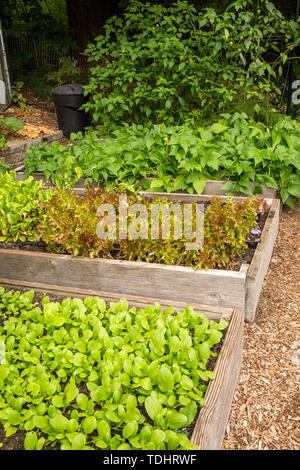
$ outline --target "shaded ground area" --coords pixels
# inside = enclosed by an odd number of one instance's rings
[[[266,277],[258,308],[256,324],[245,324],[243,365],[232,405],[225,439],[223,445],[224,449],[279,449],[300,450],[300,402],[299,398],[300,368],[300,271],[299,267],[300,249],[300,200],[294,210],[284,208],[281,218],[279,231],[268,273]]]
[[[8,117],[14,117],[21,120],[24,125],[24,129],[19,131],[14,131],[4,127],[1,128],[1,133],[6,135],[8,143],[26,139],[34,139],[41,136],[56,133],[58,129],[57,123],[54,111],[54,105],[52,101],[42,101],[35,98],[31,91],[27,91],[24,95],[27,101],[24,110],[21,110],[19,106],[12,105],[4,112],[0,113],[0,119]]]

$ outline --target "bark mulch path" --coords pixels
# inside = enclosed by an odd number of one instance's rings
[[[19,106],[12,105],[4,112],[0,113],[0,119],[8,117],[13,117],[22,121],[24,125],[24,129],[19,131],[14,131],[4,127],[1,128],[1,132],[6,135],[8,144],[18,142],[16,141],[27,139],[35,139],[44,135],[50,135],[58,132],[58,126],[56,118],[53,100],[43,101],[36,98],[30,90],[25,90],[24,95],[27,101],[25,110],[21,110]],[[66,145],[69,143],[69,139],[63,138],[60,142]]]
[[[256,324],[245,324],[243,364],[231,409],[227,430],[223,444],[224,449],[239,449],[274,450],[279,449],[300,450],[300,402],[299,398],[300,366],[300,273],[299,265],[300,251],[300,200],[294,210],[285,208],[281,216],[279,231],[268,273],[265,279],[257,313]]]

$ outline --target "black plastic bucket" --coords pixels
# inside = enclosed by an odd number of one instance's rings
[[[87,97],[84,96],[84,90],[82,86],[78,84],[67,84],[54,88],[52,91],[55,107],[57,120],[59,129],[62,130],[65,137],[69,138],[71,133],[84,132],[86,127],[90,124],[89,114],[84,111],[78,109],[87,101]]]

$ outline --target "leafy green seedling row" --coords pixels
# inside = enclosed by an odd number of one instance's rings
[[[211,357],[217,356],[212,347],[221,341],[226,322],[215,323],[189,307],[175,316],[172,307],[163,312],[158,303],[141,310],[130,308],[125,300],[110,304],[109,309],[101,298],[91,297],[84,300],[67,298],[60,303],[50,302],[48,297],[43,298],[41,308],[34,301],[34,292],[6,292],[0,287],[0,421],[8,437],[23,429],[26,433],[24,447],[31,450],[54,446],[70,450],[93,449],[159,449],[179,450],[196,448],[185,434],[176,432],[191,425],[204,401],[207,384],[215,375],[207,366]]]
[[[15,172],[0,172],[0,243],[8,241],[14,242],[21,241],[32,241],[36,239],[36,230],[43,217],[43,213],[40,207],[41,202],[45,202],[49,200],[52,194],[50,190],[46,190],[40,191],[43,186],[43,181],[34,181],[33,177],[29,177],[26,181],[15,181]]]
[[[48,178],[52,178],[58,185],[65,184],[65,180],[83,176],[86,182],[96,181],[108,187],[117,182],[134,184],[145,178],[151,177],[155,179],[145,187],[151,191],[168,192],[181,190],[201,194],[208,179],[228,181],[224,187],[228,192],[234,191],[249,195],[253,193],[253,185],[255,194],[262,194],[262,184],[280,191],[282,201],[292,207],[296,199],[300,197],[300,131],[298,122],[287,118],[280,118],[276,123],[269,127],[250,118],[244,113],[235,113],[234,115],[224,114],[212,126],[200,127],[194,124],[175,126],[156,125],[149,128],[138,126],[125,127],[115,132],[116,139],[112,138],[105,141],[100,141],[98,132],[90,132],[84,138],[79,133],[71,146],[64,146],[56,142],[28,149],[25,160],[26,176],[40,171]],[[232,184],[229,180],[237,182]]]

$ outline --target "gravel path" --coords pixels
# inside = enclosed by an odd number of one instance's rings
[[[300,249],[300,200],[294,210],[284,208],[282,213],[278,235],[268,273],[265,279],[259,304],[256,324],[245,324],[243,364],[231,409],[230,416],[223,445],[224,449],[277,449],[300,450],[300,402],[299,398],[300,368],[300,271],[299,267]]]

